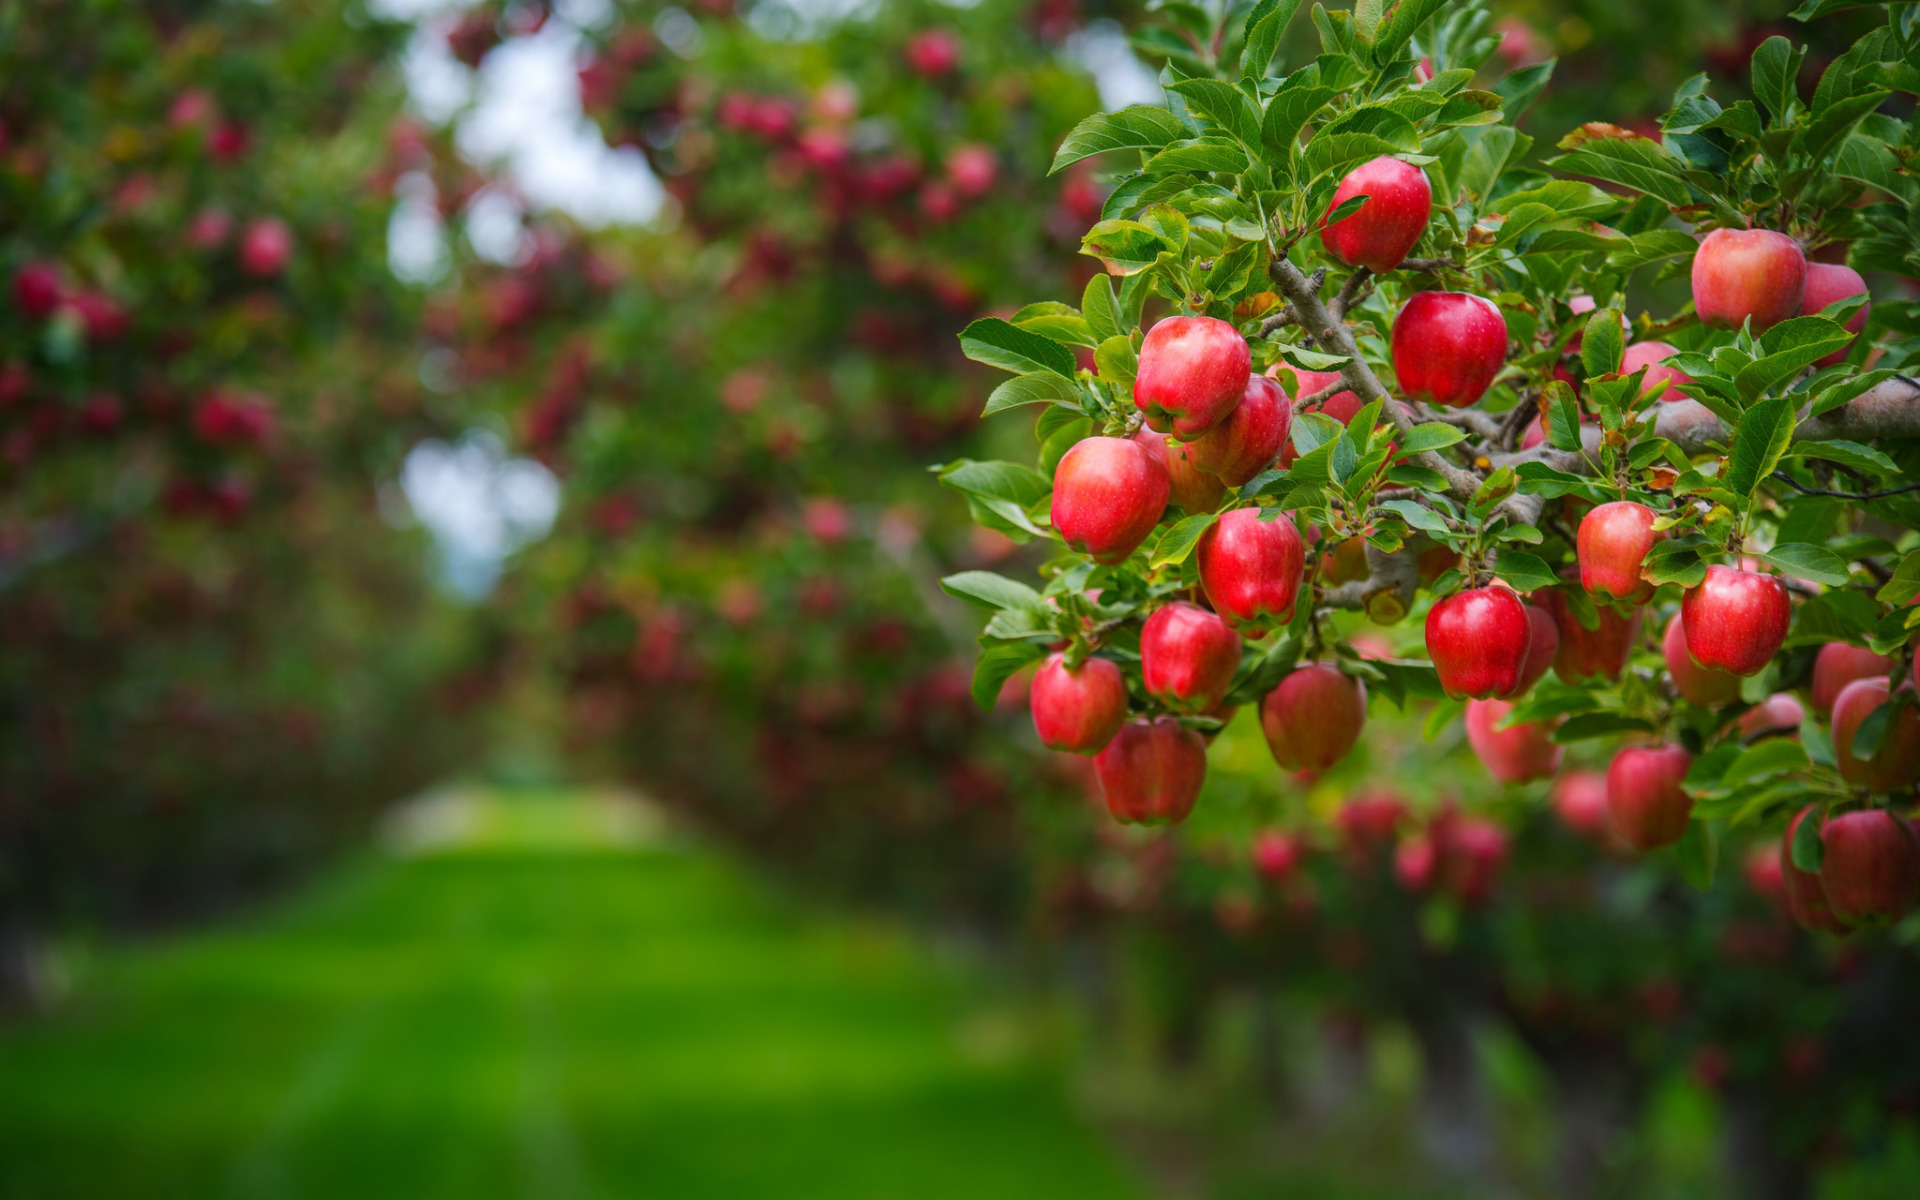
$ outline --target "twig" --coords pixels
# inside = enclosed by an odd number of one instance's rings
[[[1263,338],[1268,337],[1279,329],[1298,323],[1298,317],[1290,303],[1263,319],[1258,330],[1258,336]]]
[[[1334,383],[1314,392],[1303,395],[1294,402],[1293,410],[1296,414],[1323,404],[1341,391],[1350,390],[1350,386],[1343,377]]]
[[[1419,273],[1436,273],[1443,270],[1452,268],[1454,264],[1451,259],[1443,258],[1407,258],[1400,263],[1398,268]]]
[[[1539,412],[1538,397],[1536,393],[1529,391],[1522,394],[1514,409],[1506,417],[1495,440],[1498,449],[1509,451],[1515,449],[1524,429]]]
[[[1365,265],[1355,268],[1342,287],[1329,309],[1330,315],[1336,320],[1344,321],[1349,310],[1372,290],[1371,282],[1373,278],[1372,272]]]
[[[1872,492],[1858,493],[1804,486],[1784,472],[1775,470],[1769,478],[1785,483],[1802,494],[1862,501],[1872,500],[1920,491],[1920,483]]]
[[[1467,430],[1477,436],[1497,441],[1501,434],[1501,423],[1497,418],[1474,409],[1452,409],[1443,407],[1419,414],[1429,419]]]

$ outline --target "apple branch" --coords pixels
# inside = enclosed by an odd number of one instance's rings
[[[1864,442],[1877,439],[1920,440],[1920,382],[1903,376],[1890,379],[1844,405],[1819,416],[1802,416],[1792,435],[1795,442],[1844,440]],[[1728,433],[1718,418],[1697,401],[1661,403],[1656,414],[1655,433],[1670,440],[1688,455],[1706,452],[1711,444],[1726,445]]]
[[[1389,553],[1368,544],[1365,551],[1368,573],[1366,578],[1342,584],[1323,593],[1320,600],[1321,606],[1349,610],[1363,610],[1387,620],[1396,620],[1410,608],[1419,584],[1419,556],[1408,547]]]

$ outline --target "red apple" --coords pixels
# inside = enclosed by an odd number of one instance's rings
[[[1282,446],[1287,442],[1292,420],[1291,402],[1277,382],[1264,375],[1250,375],[1238,404],[1222,422],[1189,444],[1191,462],[1237,488],[1273,465]]]
[[[1091,555],[1098,564],[1113,565],[1126,560],[1158,523],[1168,502],[1170,487],[1166,468],[1144,445],[1130,439],[1096,436],[1079,441],[1066,452],[1056,468],[1051,506],[1052,525],[1072,549]]]
[[[1299,839],[1282,831],[1264,829],[1256,835],[1252,854],[1255,870],[1268,880],[1279,881],[1291,875],[1302,857],[1302,849]]]
[[[1911,694],[1903,694],[1903,700],[1884,728],[1880,742],[1871,758],[1861,759],[1853,754],[1853,742],[1860,726],[1875,709],[1890,701],[1890,679],[1883,677],[1855,680],[1842,688],[1833,705],[1831,729],[1836,769],[1846,782],[1878,792],[1891,793],[1904,792],[1920,779],[1920,719]]]
[[[1894,660],[1861,647],[1837,642],[1823,645],[1817,654],[1812,671],[1811,698],[1814,710],[1823,718],[1830,715],[1834,702],[1842,688],[1858,679],[1889,675],[1895,666]]]
[[[251,223],[243,232],[239,245],[239,255],[242,271],[259,279],[278,275],[285,267],[293,251],[292,233],[286,223],[276,218],[265,218]]]
[[[1585,837],[1600,837],[1608,832],[1610,825],[1605,774],[1589,771],[1571,771],[1557,779],[1550,792],[1551,801],[1558,816],[1570,830]]]
[[[1140,649],[1144,686],[1150,695],[1176,711],[1199,713],[1218,706],[1228,690],[1241,658],[1241,639],[1221,617],[1195,604],[1177,600],[1160,608],[1148,618],[1141,632]]]
[[[1669,622],[1663,637],[1663,653],[1669,674],[1679,694],[1690,703],[1703,708],[1718,708],[1740,698],[1740,677],[1727,672],[1700,666],[1689,652],[1682,617],[1677,613]]]
[[[1615,757],[1607,773],[1608,806],[1616,829],[1633,847],[1645,851],[1676,843],[1685,833],[1694,801],[1681,787],[1692,761],[1690,753],[1678,746],[1658,745],[1625,747]]]
[[[1789,693],[1776,693],[1742,715],[1739,721],[1739,728],[1743,739],[1752,740],[1771,735],[1787,735],[1797,738],[1806,714],[1805,708],[1796,697]]]
[[[967,143],[956,147],[949,153],[945,165],[947,179],[962,197],[978,198],[992,189],[998,174],[998,162],[993,150],[988,146],[977,143]]]
[[[1552,776],[1562,761],[1563,749],[1551,741],[1549,727],[1536,723],[1521,723],[1506,729],[1495,728],[1514,708],[1511,702],[1499,699],[1476,699],[1467,701],[1465,719],[1466,739],[1476,755],[1496,779],[1505,784],[1520,784]]]
[[[1201,586],[1216,612],[1239,630],[1262,631],[1287,622],[1292,617],[1303,576],[1305,549],[1291,518],[1283,512],[1263,521],[1261,508],[1240,508],[1225,513],[1203,533],[1196,549]]]
[[[1344,758],[1358,742],[1366,717],[1366,693],[1362,681],[1344,674],[1329,662],[1302,665],[1286,676],[1262,701],[1260,712],[1262,729],[1275,761],[1286,770],[1325,770]]]
[[[1814,315],[1835,302],[1868,292],[1867,284],[1859,273],[1846,265],[1811,262],[1807,264],[1806,282],[1800,311],[1802,315]],[[1815,367],[1824,367],[1843,362],[1852,347],[1851,343],[1816,361]],[[1856,335],[1864,328],[1869,316],[1869,309],[1864,308],[1847,322],[1845,327]]]
[[[1190,812],[1206,776],[1206,750],[1200,735],[1179,725],[1175,718],[1163,716],[1151,720],[1137,719],[1126,722],[1108,745],[1093,759],[1095,773],[1111,815],[1122,824],[1167,825],[1181,822]]]
[[[1395,795],[1384,791],[1368,791],[1345,800],[1335,815],[1334,822],[1342,837],[1346,850],[1351,857],[1362,860],[1371,858],[1391,845],[1408,815],[1407,805]]]
[[[1669,403],[1692,399],[1683,389],[1694,382],[1690,376],[1674,368],[1662,365],[1666,359],[1679,352],[1675,346],[1658,341],[1632,343],[1625,348],[1620,369],[1620,374],[1629,375],[1643,367],[1648,368],[1642,382],[1641,396],[1647,395],[1663,382],[1667,385],[1660,397],[1660,401]]]
[[[1631,603],[1644,603],[1652,590],[1643,577],[1645,559],[1655,543],[1665,536],[1654,531],[1656,513],[1648,506],[1629,501],[1613,501],[1596,506],[1585,515],[1577,532],[1577,552],[1582,586],[1595,596],[1610,597]]]
[[[1400,390],[1406,397],[1452,407],[1467,407],[1481,398],[1506,361],[1507,327],[1501,312],[1490,300],[1468,293],[1430,291],[1414,294],[1401,309],[1391,329],[1391,355]]]
[[[1705,581],[1683,594],[1681,608],[1686,645],[1695,663],[1748,677],[1762,671],[1784,644],[1792,611],[1785,587],[1774,576],[1718,565],[1707,566]]]
[[[1802,871],[1792,862],[1792,845],[1801,823],[1817,811],[1812,807],[1806,807],[1793,817],[1783,835],[1779,850],[1779,859],[1790,912],[1802,927],[1843,935],[1849,930],[1837,919],[1828,900],[1818,874]]]
[[[18,269],[13,280],[14,301],[21,314],[31,320],[44,320],[59,308],[65,297],[65,287],[60,266],[47,262],[29,262]]]
[[[1135,436],[1138,441],[1154,443],[1167,471],[1170,487],[1170,501],[1190,514],[1215,511],[1225,497],[1228,486],[1219,476],[1200,468],[1194,461],[1193,450],[1197,443],[1182,443],[1175,439],[1144,426]]]
[[[1696,252],[1691,271],[1692,292],[1697,316],[1708,325],[1737,329],[1750,318],[1755,334],[1800,313],[1807,280],[1807,263],[1800,243],[1782,233],[1766,230],[1717,229],[1708,234]]]
[[[1330,256],[1349,267],[1364,266],[1379,274],[1398,267],[1424,234],[1432,209],[1432,192],[1427,176],[1420,168],[1391,156],[1381,156],[1354,169],[1342,180],[1329,205],[1329,213],[1357,195],[1368,197],[1354,213],[1322,229],[1322,244]]]
[[[943,29],[932,29],[917,33],[909,40],[905,49],[905,57],[910,68],[922,77],[935,78],[951,73],[958,64],[961,49],[959,39],[950,31]]]
[[[1597,628],[1589,630],[1573,615],[1559,587],[1533,593],[1534,602],[1552,615],[1559,633],[1559,647],[1553,664],[1556,675],[1564,682],[1573,683],[1592,678],[1618,679],[1638,639],[1641,626],[1641,612],[1636,609],[1630,616],[1623,616],[1606,603],[1596,604]]]
[[[1425,623],[1425,643],[1446,694],[1454,698],[1487,698],[1513,693],[1523,674],[1532,640],[1532,624],[1520,599],[1507,587],[1497,585],[1461,591],[1438,601],[1430,610]]]
[[[1835,919],[1849,928],[1880,927],[1897,922],[1911,910],[1920,894],[1920,841],[1907,823],[1884,809],[1851,812],[1827,818],[1822,828],[1823,858],[1818,877]]]
[[[1105,747],[1126,719],[1128,696],[1120,667],[1105,658],[1089,657],[1076,668],[1068,666],[1063,653],[1054,653],[1036,670],[1027,695],[1037,735],[1052,750],[1093,755]]]
[[[1556,621],[1548,610],[1528,603],[1525,608],[1530,625],[1530,641],[1519,684],[1504,698],[1511,699],[1522,695],[1531,689],[1553,664],[1560,648],[1560,638]]]
[[[1472,906],[1484,903],[1490,896],[1508,853],[1508,840],[1505,831],[1498,825],[1483,819],[1465,817],[1452,822],[1447,831],[1440,864],[1441,884],[1465,905]]]
[[[1184,441],[1194,440],[1225,419],[1239,402],[1250,379],[1251,357],[1247,342],[1232,325],[1211,317],[1173,317],[1162,319],[1146,334],[1140,352],[1133,393],[1136,405],[1155,429],[1173,434]]]

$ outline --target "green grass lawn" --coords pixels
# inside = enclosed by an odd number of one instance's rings
[[[0,1027],[0,1198],[108,1200],[137,1197],[410,1197],[882,1198],[1132,1198],[1139,1188],[1071,1112],[1052,1073],[993,1038],[971,1037],[961,987],[895,934],[800,913],[713,854],[619,847],[595,836],[579,802],[551,797],[492,802],[459,849],[405,858],[371,857],[239,927],[99,960],[58,1014]]]

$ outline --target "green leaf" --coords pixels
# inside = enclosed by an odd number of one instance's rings
[[[1095,367],[1102,382],[1130,389],[1136,377],[1138,365],[1138,358],[1130,337],[1125,335],[1117,335],[1102,342],[1095,352]]]
[[[1072,351],[1045,337],[1019,328],[1000,318],[982,318],[971,323],[959,334],[963,351],[970,359],[1017,374],[1045,370],[1071,381],[1076,369]]]
[[[1863,473],[1877,472],[1889,476],[1899,475],[1899,467],[1891,458],[1877,449],[1851,441],[1837,439],[1830,441],[1803,442],[1794,447],[1798,456],[1835,462]]]
[[[1321,372],[1339,370],[1349,361],[1345,356],[1326,354],[1301,345],[1293,344],[1282,344],[1279,348],[1281,355],[1291,365],[1299,369]]]
[[[1824,846],[1821,834],[1822,814],[1817,810],[1806,814],[1795,830],[1790,850],[1791,863],[1801,871],[1813,874],[1819,873],[1824,857]]]
[[[1795,80],[1804,50],[1797,51],[1786,38],[1777,35],[1767,39],[1754,51],[1751,61],[1751,87],[1756,99],[1768,109],[1776,125],[1785,121],[1797,99]]]
[[[1450,528],[1444,516],[1412,499],[1396,499],[1380,503],[1379,507],[1399,515],[1411,527],[1428,533],[1447,534]]]
[[[1644,719],[1613,712],[1593,712],[1571,718],[1554,730],[1551,736],[1553,742],[1563,744],[1628,732],[1652,732],[1654,728],[1652,723]]]
[[[1408,454],[1443,449],[1465,440],[1467,435],[1465,431],[1457,427],[1440,422],[1431,422],[1417,426],[1401,439],[1401,451]]]
[[[1583,445],[1579,404],[1573,389],[1563,380],[1553,379],[1547,384],[1542,399],[1548,443],[1556,450],[1572,452],[1580,450]]]
[[[943,484],[965,494],[973,501],[1005,522],[1029,534],[1040,535],[1044,533],[1027,514],[1027,510],[1051,493],[1051,484],[1047,477],[1025,465],[997,461],[979,462],[961,460],[943,469],[940,479]]]
[[[1077,310],[1066,304],[1056,301],[1045,301],[1026,306],[1011,318],[1011,323],[1026,331],[1040,334],[1062,344],[1084,346],[1090,348],[1098,344],[1088,323]]]
[[[1710,823],[1704,820],[1691,820],[1676,845],[1676,862],[1683,878],[1696,889],[1704,892],[1712,889],[1718,854],[1718,840]]]
[[[1268,149],[1284,157],[1295,149],[1300,132],[1324,106],[1340,94],[1338,89],[1316,83],[1317,73],[1308,78],[1310,70],[1295,73],[1269,102],[1262,119],[1261,140]]]
[[[1240,74],[1246,79],[1260,79],[1266,76],[1282,35],[1300,6],[1303,0],[1259,0],[1249,12],[1246,22]]]
[[[1805,543],[1792,543],[1778,546],[1758,556],[1789,574],[1831,587],[1843,587],[1850,581],[1847,565],[1840,557],[1824,547]]]
[[[1148,174],[1162,174],[1172,172],[1239,174],[1246,171],[1250,164],[1247,151],[1237,142],[1220,138],[1200,138],[1173,143],[1153,156],[1142,168]]]
[[[1517,124],[1551,79],[1557,60],[1550,59],[1545,62],[1516,71],[1495,83],[1492,90],[1501,98],[1506,119]]]
[[[998,609],[1040,607],[1042,603],[1040,594],[1031,587],[992,572],[976,570],[958,573],[941,579],[940,586],[950,595]]]
[[[1327,175],[1343,175],[1352,169],[1374,158],[1402,153],[1402,147],[1373,132],[1348,132],[1331,134],[1317,132],[1303,150],[1302,159],[1307,178],[1312,179]]]
[[[1892,714],[1892,703],[1888,701],[1876,706],[1859,725],[1855,732],[1849,749],[1852,757],[1857,761],[1869,761],[1877,754]]]
[[[1503,548],[1499,553],[1494,569],[1496,575],[1518,591],[1523,593],[1554,586],[1559,580],[1543,560],[1530,553]]]
[[[1738,496],[1749,496],[1775,469],[1790,443],[1795,423],[1793,404],[1785,398],[1774,397],[1757,402],[1743,413],[1734,432],[1729,465],[1726,476],[1727,487]]]
[[[1218,517],[1213,513],[1199,513],[1184,517],[1172,525],[1162,534],[1150,556],[1150,566],[1155,568],[1184,562],[1194,549],[1202,536]]]
[[[1123,277],[1134,275],[1154,267],[1164,258],[1171,259],[1179,254],[1182,247],[1157,229],[1137,220],[1106,220],[1097,224],[1083,236],[1082,253],[1099,259],[1110,274]]]
[[[1253,99],[1242,89],[1222,80],[1204,78],[1183,79],[1170,85],[1168,89],[1186,98],[1191,109],[1226,130],[1245,145],[1256,147],[1260,144],[1261,114]]]
[[[1188,137],[1190,130],[1170,109],[1155,106],[1135,105],[1111,114],[1096,114],[1081,121],[1067,136],[1057,151],[1049,174],[1092,155],[1118,149],[1158,149],[1177,139]]]
[[[1376,65],[1385,66],[1396,60],[1422,25],[1445,5],[1448,0],[1401,0],[1394,8],[1391,16],[1374,43],[1373,55]]]
[[[1878,600],[1900,606],[1908,605],[1920,596],[1920,550],[1912,550],[1902,557],[1889,581],[1879,589],[1874,597]]]
[[[976,663],[971,692],[977,707],[991,712],[1007,679],[1024,667],[1046,656],[1048,650],[1034,641],[992,641],[984,646]]]
[[[1682,165],[1657,142],[1637,135],[1625,137],[1597,135],[1583,127],[1561,141],[1560,148],[1568,152],[1547,161],[1547,165],[1569,174],[1583,175],[1616,183],[1653,196],[1674,207],[1686,207],[1694,201],[1682,173]]]
[[[1581,354],[1583,364],[1589,376],[1609,375],[1619,371],[1625,344],[1622,316],[1620,309],[1610,307],[1595,311],[1590,317],[1583,334]]]
[[[1821,316],[1803,316],[1784,321],[1768,330],[1759,341],[1760,358],[1737,371],[1735,383],[1743,399],[1752,400],[1826,355],[1847,345],[1854,336],[1842,326]]]
[[[1721,775],[1717,785],[1722,788],[1732,788],[1742,783],[1768,775],[1809,769],[1811,764],[1805,751],[1799,742],[1787,737],[1771,737],[1743,750]]]
[[[1078,408],[1084,403],[1084,397],[1075,383],[1049,371],[1027,373],[1005,381],[995,388],[980,415],[986,417],[1008,409],[1035,403],[1056,403]]]
[[[1120,336],[1128,332],[1122,325],[1119,309],[1108,276],[1097,274],[1090,278],[1083,292],[1081,310],[1096,340],[1095,347],[1110,338]]]

